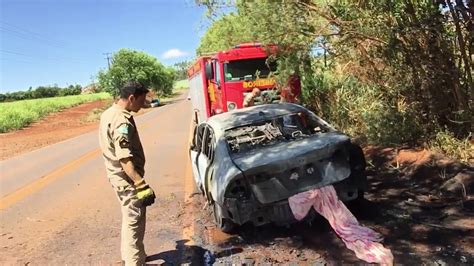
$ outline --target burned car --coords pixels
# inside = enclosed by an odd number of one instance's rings
[[[285,103],[262,105],[238,110],[214,116],[195,127],[193,140],[190,149],[190,157],[196,184],[213,208],[214,218],[219,228],[226,233],[233,230],[235,226],[249,222],[257,226],[272,222],[279,224],[288,224],[296,221],[289,207],[288,198],[298,193],[328,185],[334,185],[340,199],[344,201],[354,200],[361,196],[367,185],[364,156],[360,147],[352,143],[348,136],[338,131],[329,124],[302,106]]]

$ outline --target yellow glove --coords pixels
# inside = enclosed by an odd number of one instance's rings
[[[141,180],[137,182],[134,184],[137,198],[141,201],[140,207],[144,207],[152,205],[155,201],[156,196],[155,196],[154,192],[149,186],[144,179],[141,179]]]

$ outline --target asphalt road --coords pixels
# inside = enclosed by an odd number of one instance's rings
[[[98,145],[98,130],[22,155],[0,162],[0,265],[11,264],[114,264],[120,262],[120,206],[106,177],[103,161]],[[187,222],[193,220],[184,211],[185,201],[193,189],[187,150],[190,131],[191,113],[191,104],[183,97],[168,105],[157,108],[136,118],[137,124],[146,154],[146,179],[158,195],[156,203],[147,210],[147,230],[145,242],[147,253],[153,260],[166,259],[180,260],[184,257],[182,245],[192,245],[193,226]]]

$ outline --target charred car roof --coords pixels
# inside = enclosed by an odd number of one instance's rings
[[[235,110],[237,111],[228,112],[213,116],[207,120],[207,123],[212,126],[213,129],[223,131],[240,126],[254,123],[259,121],[263,121],[272,118],[298,112],[308,112],[308,110],[301,106],[296,104],[286,103],[280,103],[278,104],[267,104],[241,109]]]

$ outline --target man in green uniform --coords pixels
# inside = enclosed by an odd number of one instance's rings
[[[145,232],[146,214],[146,206],[153,204],[155,197],[153,190],[145,182],[144,175],[145,157],[134,119],[131,112],[137,112],[143,107],[148,89],[138,82],[130,80],[120,89],[120,99],[101,115],[99,133],[99,140],[105,163],[106,170],[109,181],[114,189],[121,204],[122,219],[121,240],[121,256],[126,265],[144,265],[146,258],[143,241]]]

